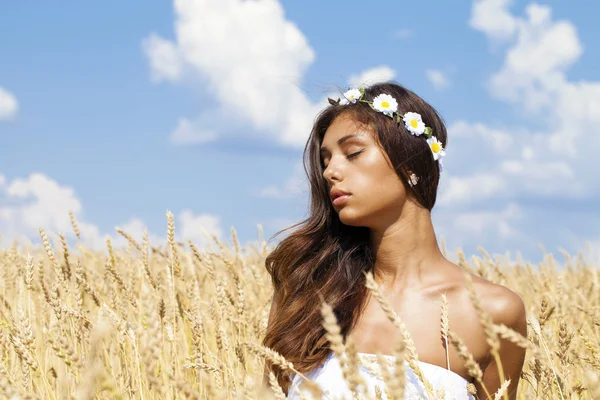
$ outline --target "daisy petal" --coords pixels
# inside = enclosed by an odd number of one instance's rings
[[[374,109],[387,115],[393,118],[393,113],[397,111],[398,104],[395,98],[390,95],[386,94],[381,94],[375,97],[373,101],[373,105]]]

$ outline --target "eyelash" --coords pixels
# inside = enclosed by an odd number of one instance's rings
[[[362,150],[359,151],[354,153],[353,153],[347,156],[348,159],[354,158],[355,157],[364,151]]]
[[[352,159],[354,158],[364,151],[364,149],[357,152],[351,154],[347,156],[347,159]],[[323,168],[325,169],[328,167],[324,165],[324,163],[322,163]]]

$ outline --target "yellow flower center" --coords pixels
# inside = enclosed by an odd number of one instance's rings
[[[410,124],[412,128],[417,128],[418,126],[418,121],[414,119],[412,119],[411,121],[410,119]]]
[[[439,143],[435,142],[431,145],[431,148],[434,153],[438,153],[441,149],[441,147]]]
[[[381,105],[383,109],[384,108],[388,108],[390,107],[390,103],[387,101],[382,101]]]
[[[354,99],[355,96],[354,95],[350,95],[350,99]]]

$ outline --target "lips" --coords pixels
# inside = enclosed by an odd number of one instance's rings
[[[330,193],[330,197],[332,201],[336,199],[338,197],[346,195],[347,195],[351,194],[349,193],[339,189],[331,189]]]

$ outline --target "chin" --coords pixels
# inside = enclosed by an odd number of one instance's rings
[[[360,215],[348,208],[344,207],[338,212],[338,216],[341,222],[345,225],[357,227],[365,226],[364,223],[364,218]]]

